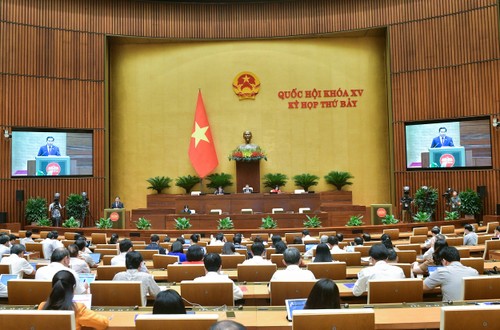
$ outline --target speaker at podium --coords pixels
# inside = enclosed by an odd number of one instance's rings
[[[125,229],[125,223],[126,215],[125,208],[119,208],[121,209],[113,208],[108,208],[104,209],[104,217],[105,219],[110,218],[113,224],[113,229]]]

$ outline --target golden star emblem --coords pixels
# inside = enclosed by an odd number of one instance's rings
[[[201,140],[205,141],[208,143],[210,143],[209,139],[207,138],[206,133],[209,127],[210,126],[200,127],[197,122],[195,122],[195,130],[192,134],[191,137],[195,139],[195,149],[200,141]]]

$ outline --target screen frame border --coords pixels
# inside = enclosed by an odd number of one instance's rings
[[[484,170],[493,169],[493,154],[492,133],[490,125],[488,125],[489,129],[490,152],[491,156],[491,166],[474,166],[452,167],[444,167],[422,168],[408,168],[408,158],[407,131],[407,127],[420,125],[437,123],[441,123],[445,124],[449,122],[460,122],[473,121],[488,120],[491,124],[491,120],[490,116],[484,115],[485,116],[463,117],[452,118],[438,119],[424,120],[412,121],[408,121],[404,122],[404,138],[405,168],[407,172],[432,171],[449,171],[472,170]]]

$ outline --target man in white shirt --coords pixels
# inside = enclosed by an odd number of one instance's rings
[[[76,244],[72,244],[68,246],[68,249],[70,257],[70,268],[74,270],[75,272],[80,274],[83,273],[90,273],[90,269],[88,265],[85,260],[81,259],[79,256],[79,250],[77,245]]]
[[[51,259],[51,263],[47,266],[42,267],[37,270],[35,276],[35,280],[48,280],[52,281],[53,276],[60,270],[66,270],[71,272],[75,278],[76,282],[75,294],[83,294],[87,292],[88,285],[86,282],[85,284],[81,282],[77,273],[69,267],[70,263],[70,258],[68,250],[65,248],[57,248],[52,252]]]
[[[314,275],[311,271],[302,269],[299,266],[302,260],[300,253],[297,248],[287,248],[283,254],[283,263],[287,266],[285,270],[277,270],[273,275],[270,281],[303,281],[314,280],[316,279]]]
[[[116,256],[111,259],[111,265],[116,266],[126,266],[126,256],[128,252],[133,251],[133,246],[132,242],[128,239],[123,239],[119,242],[119,246],[120,254]],[[148,273],[148,270],[144,263],[141,263],[140,268],[139,266],[139,271]]]
[[[263,265],[269,264],[273,263],[269,260],[264,259],[264,258],[266,254],[265,247],[262,242],[257,242],[252,244],[251,249],[251,253],[253,257],[250,259],[245,260],[243,263],[245,265]]]
[[[204,264],[206,271],[206,275],[201,277],[195,278],[194,281],[199,282],[213,282],[232,283],[233,287],[233,298],[235,301],[243,298],[243,293],[241,289],[237,286],[234,283],[227,275],[221,273],[222,263],[220,255],[215,253],[207,253],[204,258]]]
[[[142,305],[146,307],[147,301],[147,293],[150,297],[154,298],[161,290],[157,283],[155,281],[152,275],[142,272],[139,270],[144,263],[142,256],[139,252],[131,251],[126,254],[126,271],[117,273],[112,280],[117,281],[141,281],[142,290],[144,295],[142,299]]]
[[[223,246],[226,241],[226,240],[223,233],[219,233],[215,235],[217,236],[211,238],[210,245],[213,246]]]
[[[331,247],[331,253],[345,253],[346,251],[339,247],[339,240],[337,236],[329,236],[328,239],[328,243]]]
[[[23,244],[21,245],[26,246],[26,243],[35,243],[33,239],[32,238],[32,232],[28,230],[25,234],[25,237],[20,239],[20,244]]]
[[[0,264],[11,264],[11,274],[16,274],[19,278],[23,278],[24,274],[29,275],[34,275],[36,271],[33,267],[24,257],[25,247],[20,244],[14,244],[11,249],[10,256],[2,258]]]
[[[55,249],[64,247],[64,246],[58,239],[58,232],[56,231],[52,231],[47,234],[47,238],[46,239],[42,241],[42,246],[44,257],[44,259],[50,260],[51,259],[51,255],[52,253]]]
[[[0,236],[0,260],[1,260],[4,254],[10,254],[10,239],[8,235],[3,234],[3,235]]]
[[[361,270],[358,274],[358,279],[353,288],[353,295],[358,296],[362,295],[367,290],[369,280],[381,280],[404,279],[405,277],[403,270],[399,267],[391,265],[386,262],[389,253],[387,248],[382,244],[375,244],[369,249],[370,263],[371,267],[367,267]]]

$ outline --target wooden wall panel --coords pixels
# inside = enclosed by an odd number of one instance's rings
[[[321,0],[269,2],[222,4],[165,3],[143,1],[101,0],[54,0],[50,1],[36,0],[4,0],[1,5],[0,20],[17,22],[22,24],[44,26],[60,29],[122,35],[129,35],[155,37],[216,39],[223,38],[272,37],[355,30],[441,16],[477,8],[497,5],[496,0],[471,0],[438,1],[416,0],[412,1],[390,0],[380,2],[369,0],[352,1],[348,0]]]
[[[393,118],[394,122],[445,118],[449,118],[451,113],[456,117],[480,116],[498,112],[498,107],[500,100],[500,61],[481,61],[470,64],[437,69],[421,70],[404,73],[392,74],[392,89]]]
[[[383,27],[388,29],[392,112],[394,137],[395,184],[397,190],[393,201],[399,200],[399,188],[409,184],[413,189],[424,184],[438,187],[441,191],[449,186],[460,189],[486,184],[489,190],[486,211],[493,214],[494,204],[500,201],[500,130],[492,129],[493,169],[481,171],[441,171],[405,172],[404,122],[409,121],[499,114],[500,55],[497,0],[456,0],[452,1],[402,0],[375,1],[325,0],[214,4],[174,3],[131,0],[2,0],[0,4],[0,127],[9,129],[14,126],[85,128],[94,130],[94,177],[69,179],[10,179],[10,142],[4,139],[0,141],[0,204],[0,211],[9,211],[9,221],[14,222],[22,216],[15,201],[15,189],[24,189],[26,196],[40,196],[50,199],[57,189],[62,195],[87,190],[91,199],[93,216],[97,217],[104,206],[105,168],[105,49],[107,35],[196,40],[297,37]]]
[[[394,73],[438,67],[448,67],[461,64],[496,59],[500,58],[500,50],[498,46],[498,7],[487,7],[486,8],[460,13],[456,15],[445,16],[438,19],[432,19],[412,22],[391,27],[391,38],[395,41],[391,43],[391,71]]]
[[[2,111],[0,115],[1,122],[7,126],[28,127],[32,126],[41,127],[80,128],[104,128],[103,106],[104,102],[104,82],[37,77],[4,74],[0,76],[0,84],[1,90],[0,107]]]
[[[104,77],[104,53],[105,39],[103,35],[66,31],[5,23],[0,23],[0,49],[8,51],[0,51],[0,72],[11,74],[88,80],[95,81],[102,81]]]

